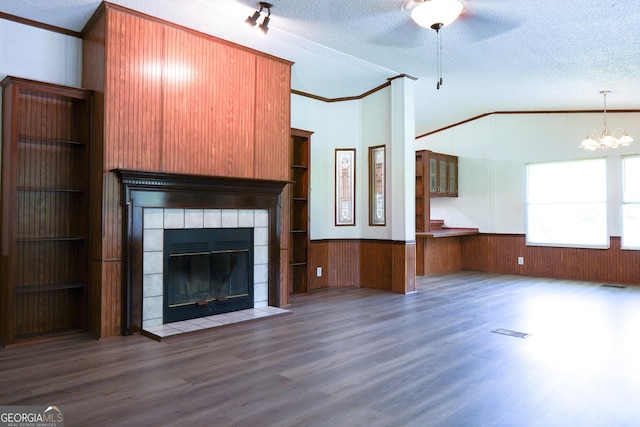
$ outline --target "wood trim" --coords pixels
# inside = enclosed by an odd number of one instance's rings
[[[48,24],[25,18],[20,17],[2,12],[0,10],[0,19],[3,19],[30,26],[61,34],[78,38],[82,38],[82,34],[83,33]]]
[[[311,131],[303,130],[301,129],[291,128],[290,131],[291,136],[298,137],[306,138],[310,138],[313,134],[315,132]]]
[[[229,178],[116,169],[112,171],[118,175],[122,186],[123,238],[122,247],[124,252],[122,274],[123,286],[122,309],[122,335],[129,335],[142,329],[142,303],[143,209],[147,207],[168,208],[196,208],[269,209],[269,267],[268,290],[269,305],[281,306],[280,267],[280,239],[281,205],[280,194],[287,182],[250,179]]]
[[[407,78],[411,80],[417,81],[418,79],[419,78],[406,74],[399,74],[399,75],[386,79],[390,82],[393,80],[400,78]]]
[[[64,96],[79,99],[90,100],[95,92],[90,90],[44,82],[12,76],[7,76],[0,82],[0,86],[4,88],[13,83],[18,84],[23,88],[34,90],[44,93],[51,93],[60,96]]]
[[[492,115],[533,114],[561,114],[584,113],[602,113],[602,110],[544,110],[540,111],[499,111],[482,114],[444,127],[415,136],[416,140],[460,125],[486,117]],[[631,109],[609,110],[608,108],[607,113],[640,113],[640,109]]]
[[[332,243],[347,242],[370,243],[380,243],[398,245],[411,244],[415,244],[415,240],[399,240],[377,239],[371,239],[363,238],[353,239],[331,238],[326,239],[316,239],[309,241],[312,243]]]
[[[407,78],[413,80],[418,80],[417,78],[407,74],[400,74],[393,77],[388,78],[386,82],[374,88],[359,95],[344,97],[332,98],[328,98],[293,89],[291,89],[291,94],[302,96],[321,101],[330,103],[333,102],[338,102],[356,100],[362,99],[370,95],[391,85],[392,81],[399,78]]]
[[[327,98],[320,96],[293,89],[291,89],[291,94],[296,95],[302,96],[321,101],[329,103],[335,102],[339,102],[355,100],[359,100],[364,98],[370,95],[391,85],[391,81],[393,78],[386,82],[362,94],[354,96],[334,98]]]

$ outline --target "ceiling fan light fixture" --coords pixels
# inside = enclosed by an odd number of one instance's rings
[[[411,12],[411,18],[419,25],[425,28],[430,28],[438,30],[442,27],[451,24],[459,17],[463,10],[463,4],[458,0],[427,0],[414,8]]]

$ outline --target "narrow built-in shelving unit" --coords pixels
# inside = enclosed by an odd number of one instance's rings
[[[416,170],[415,193],[415,216],[416,232],[426,232],[430,231],[430,200],[428,188],[429,178],[429,159],[428,154],[425,150],[416,152]]]
[[[88,143],[89,139],[91,91],[32,81],[13,77],[6,77],[0,84],[3,88],[2,195],[1,223],[3,239],[0,292],[0,340],[6,346],[26,339],[86,328],[87,236],[88,194]]]
[[[290,293],[294,294],[308,292],[308,268],[309,224],[309,178],[310,174],[309,167],[310,142],[311,132],[291,129],[292,154],[291,165],[291,187],[289,191],[290,196],[289,203],[290,214],[289,222],[290,226],[289,247],[289,273]]]

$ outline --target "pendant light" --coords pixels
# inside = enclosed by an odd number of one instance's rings
[[[581,143],[579,147],[586,150],[593,151],[599,148],[605,151],[609,149],[614,149],[622,146],[626,146],[634,142],[633,138],[629,136],[626,130],[622,128],[616,128],[612,133],[608,128],[606,115],[607,111],[606,102],[606,95],[612,92],[607,90],[603,90],[599,92],[604,96],[604,128],[601,134],[596,130],[589,131],[586,137]]]

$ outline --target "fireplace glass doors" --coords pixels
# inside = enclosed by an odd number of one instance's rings
[[[232,229],[176,229],[165,230],[164,253],[164,323],[234,311],[253,307],[253,228],[234,228]]]

